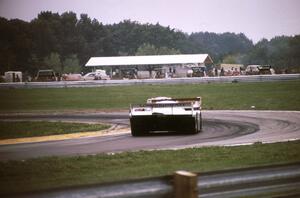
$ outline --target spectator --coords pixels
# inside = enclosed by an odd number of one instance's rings
[[[224,68],[222,66],[220,74],[222,76],[224,76]]]

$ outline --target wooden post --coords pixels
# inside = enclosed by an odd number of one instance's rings
[[[194,198],[198,197],[197,182],[197,175],[193,173],[185,171],[176,171],[174,175],[174,197],[177,198]]]

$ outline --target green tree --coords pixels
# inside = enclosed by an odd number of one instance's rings
[[[290,63],[289,61],[290,66],[294,66],[293,70],[296,72],[300,72],[300,35],[297,35],[293,37],[289,40],[289,55]]]
[[[31,30],[28,23],[24,21],[16,19],[10,20],[5,19],[0,17],[0,35],[1,33],[0,42],[0,72],[3,73],[9,70],[14,70],[25,71],[29,68],[29,63],[28,59],[30,55],[30,51],[32,47]]]
[[[90,57],[95,56],[102,56],[113,55],[111,54],[110,43],[111,43],[108,31],[106,27],[101,23],[95,19],[93,19],[89,18],[87,14],[81,14],[80,17],[79,21],[77,23],[77,29],[80,35],[80,41],[83,45],[81,49],[78,50],[78,57],[80,61],[81,65],[87,62]]]
[[[144,44],[140,46],[137,50],[136,54],[134,55],[167,55],[180,54],[180,51],[176,49],[172,48],[162,47],[157,48],[153,45],[148,43],[144,43]]]
[[[66,58],[63,62],[63,73],[80,73],[81,71],[81,67],[79,63],[79,58],[78,60],[77,55],[74,54]]]
[[[220,34],[208,32],[199,32],[195,33],[192,33],[189,37],[189,42],[193,43],[194,46],[198,46],[196,48],[198,52],[202,53],[206,53],[210,54],[213,58],[215,62],[219,62],[226,56],[230,54],[246,54],[253,48],[253,44],[251,40],[250,40],[243,34],[242,33],[238,34],[228,32]]]
[[[136,53],[134,54],[137,55],[157,55],[158,53],[158,49],[153,45],[146,43],[145,43],[138,48]]]
[[[158,47],[158,51],[157,54],[164,55],[173,55],[182,53],[179,51],[181,50],[173,49],[175,48],[160,47],[159,49]]]
[[[296,65],[293,57],[298,57],[293,55],[293,53],[297,51],[296,49],[291,49],[291,43],[292,37],[280,36],[281,37],[276,37],[272,38],[269,42],[267,39],[263,39],[256,44],[252,49],[245,57],[244,62],[247,64],[268,64],[275,68],[277,70],[283,70],[288,69],[292,70]],[[297,45],[296,43],[295,48]]]
[[[30,24],[32,30],[33,46],[32,53],[36,54],[39,58],[48,56],[52,52],[56,52],[60,54],[62,53],[62,49],[61,45],[60,38],[63,38],[62,31],[63,27],[60,21],[60,15],[57,13],[53,13],[49,11],[45,11],[47,12],[41,12],[36,19],[32,20]]]
[[[159,24],[142,24],[135,21],[125,20],[119,23],[108,25],[104,25],[96,19],[92,19],[86,14],[81,14],[79,20],[74,12],[66,12],[61,14],[47,11],[38,14],[38,16],[30,22],[15,19],[9,20],[0,17],[0,72],[3,73],[8,70],[18,70],[33,74],[41,67],[48,68],[53,68],[60,73],[65,66],[67,71],[79,71],[79,65],[85,64],[91,56],[99,56],[136,55],[147,55],[189,53],[208,53],[213,58],[215,63],[223,62],[232,63],[253,64],[270,64],[276,68],[287,68],[299,71],[300,59],[300,36],[298,35],[291,37],[282,36],[273,38],[269,41],[264,39],[254,45],[243,33],[237,34],[228,32],[220,34],[209,32],[199,32],[187,34],[169,27],[165,27]],[[83,70],[87,68],[80,68]]]
[[[111,35],[112,47],[114,50],[115,55],[135,55],[139,47],[146,43],[153,45],[157,48],[166,47],[172,49],[172,48],[180,50],[180,46],[188,39],[185,34],[169,27],[164,27],[157,23],[156,25],[150,24],[141,24],[135,21],[126,20],[117,24],[109,25],[107,27]]]
[[[222,62],[224,63],[231,64],[236,64],[237,63],[236,58],[234,55],[228,55],[226,56],[225,56]]]
[[[268,64],[268,41],[267,39],[263,39],[257,43],[254,47],[248,54],[245,59],[246,64]]]
[[[61,13],[60,19],[61,27],[60,31],[61,33],[57,35],[58,42],[61,44],[61,50],[60,54],[62,59],[69,57],[67,56],[72,56],[73,54],[77,54],[84,46],[83,37],[80,33],[77,26],[78,19],[77,21],[76,13],[72,12],[66,12],[62,14]]]
[[[52,52],[49,56],[45,57],[43,61],[44,65],[44,68],[42,69],[53,69],[55,72],[62,73],[63,70],[61,62],[60,55],[58,53],[54,52]]]

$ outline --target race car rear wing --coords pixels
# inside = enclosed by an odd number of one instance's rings
[[[154,98],[148,99],[146,104],[140,104],[130,105],[130,109],[137,108],[147,108],[145,107],[152,108],[167,108],[172,107],[170,108],[179,107],[185,107],[190,108],[195,107],[192,109],[196,110],[200,110],[201,108],[201,97],[191,98],[174,98],[176,99],[170,98],[164,98],[160,97],[162,98]]]
[[[173,102],[171,101],[176,102],[197,102],[201,103],[201,97],[189,98],[172,98],[162,97],[158,97],[156,98],[151,98],[147,100],[147,103],[151,103],[166,102]]]
[[[201,97],[191,98],[165,98],[159,97],[161,98],[154,98],[148,99],[146,104],[139,104],[131,105],[131,107],[160,107],[183,106],[193,104],[197,104],[200,108],[201,106]]]

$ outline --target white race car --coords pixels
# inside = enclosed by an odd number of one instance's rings
[[[132,136],[145,135],[151,133],[158,133],[173,132],[189,134],[194,134],[199,133],[202,129],[201,102],[201,97],[192,98],[188,98],[174,99],[167,97],[157,97],[148,99],[146,104],[140,105],[134,105],[130,107],[130,111],[129,115],[130,119],[131,131]]]

